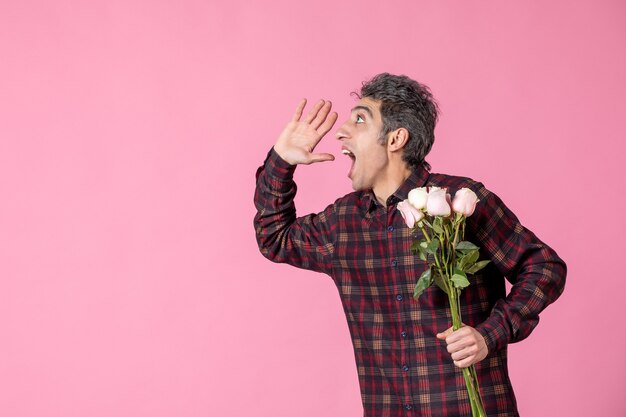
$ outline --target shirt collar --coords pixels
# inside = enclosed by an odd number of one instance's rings
[[[387,204],[388,206],[407,199],[409,191],[415,188],[422,187],[426,185],[430,173],[421,163],[418,167],[414,168],[410,175],[402,184],[387,200]],[[375,210],[377,206],[380,206],[372,189],[369,189],[363,193],[362,201],[363,203],[363,207],[366,207],[368,212]]]

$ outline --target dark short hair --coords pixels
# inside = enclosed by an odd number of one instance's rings
[[[380,143],[385,145],[387,134],[399,128],[405,128],[409,133],[409,140],[404,149],[402,158],[410,167],[414,168],[422,164],[430,171],[430,166],[424,159],[430,151],[434,142],[434,130],[438,117],[438,106],[428,87],[404,75],[393,75],[386,72],[375,76],[370,80],[363,83],[360,93],[353,93],[360,98],[370,98],[381,102],[380,110],[383,124],[380,135]]]

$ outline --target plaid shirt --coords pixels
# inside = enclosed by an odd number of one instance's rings
[[[352,337],[365,416],[472,416],[462,372],[453,363],[444,341],[436,339],[435,334],[452,326],[447,295],[435,285],[430,286],[417,301],[412,298],[414,286],[427,265],[411,252],[410,247],[417,236],[411,235],[395,204],[407,198],[408,192],[415,187],[436,186],[447,188],[451,194],[463,187],[472,188],[480,200],[473,215],[467,219],[465,238],[481,246],[481,259],[493,260],[486,268],[471,277],[472,284],[461,293],[462,322],[477,329],[485,339],[490,354],[475,365],[488,417],[518,415],[515,398],[507,371],[507,344],[526,338],[539,321],[538,314],[562,293],[567,267],[554,251],[523,226],[499,198],[480,183],[467,178],[430,173],[422,166],[414,170],[411,175],[387,201],[387,207],[380,205],[371,190],[354,192],[339,199],[320,213],[297,218],[294,200],[297,188],[292,176],[295,169],[271,150],[264,164],[257,170],[255,231],[261,252],[268,259],[327,274],[334,280],[339,292]],[[513,284],[508,297],[505,292],[504,276]]]

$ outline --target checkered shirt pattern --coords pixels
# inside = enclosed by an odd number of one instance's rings
[[[447,295],[435,285],[428,288],[417,301],[412,298],[415,283],[428,264],[411,253],[410,246],[418,236],[411,234],[396,207],[397,202],[404,200],[412,188],[426,186],[446,187],[452,196],[460,188],[467,187],[474,191],[480,200],[474,213],[467,221],[465,238],[481,247],[481,259],[493,260],[485,269],[470,277],[471,284],[461,295],[461,312],[464,323],[477,329],[486,340],[489,353],[476,367],[487,416],[518,416],[515,398],[507,370],[507,344],[527,338],[539,320],[539,313],[563,292],[567,267],[554,251],[523,226],[499,198],[480,183],[468,178],[430,173],[421,165],[387,201],[387,208],[378,203],[371,190],[354,192],[338,199],[321,213],[297,217],[294,202],[296,187],[293,177],[295,167],[288,164],[272,149],[256,175],[255,203],[257,210],[254,222],[258,244],[262,254],[270,260],[327,274],[333,279],[339,292],[352,337],[365,417],[410,416],[472,416],[462,372],[453,363],[444,343],[434,336],[452,326]],[[506,295],[504,277],[512,283],[512,289]]]

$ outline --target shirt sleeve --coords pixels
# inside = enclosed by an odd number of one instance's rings
[[[296,166],[292,166],[281,158],[272,147],[263,165],[258,169],[256,175],[256,187],[254,200],[257,211],[254,220],[257,243],[262,254],[273,262],[290,264],[297,267],[325,273],[330,275],[332,267],[332,255],[334,251],[334,238],[336,226],[334,205],[329,205],[323,212],[297,218],[294,200],[297,190],[293,177]]]
[[[539,313],[560,296],[564,288],[566,273],[566,265],[556,252],[540,240],[534,233],[522,226],[517,218],[505,205],[500,198],[479,183],[476,191],[480,200],[474,214],[467,219],[468,227],[473,229],[479,245],[487,254],[497,268],[512,284],[511,290],[505,299],[501,299],[496,302],[489,317],[475,328],[484,336],[489,351],[498,350],[510,343],[522,340],[530,334],[539,321]]]

